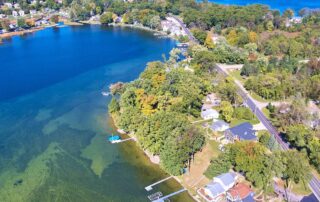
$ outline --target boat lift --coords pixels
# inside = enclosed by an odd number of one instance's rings
[[[165,196],[160,198],[153,201],[151,202],[163,202],[167,199],[173,196],[181,193],[187,190],[188,189],[183,188],[183,189],[177,191]]]
[[[174,176],[170,176],[166,178],[158,181],[146,187],[145,188],[146,191],[151,191],[153,188],[152,187],[163,182],[172,178]]]

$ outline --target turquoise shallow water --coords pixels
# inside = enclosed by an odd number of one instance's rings
[[[157,59],[161,59],[163,53],[167,53],[174,45],[174,41],[167,39],[157,39],[150,33],[137,30],[114,28],[101,28],[97,26],[85,26],[81,27],[67,27],[59,29],[47,29],[25,37],[16,37],[0,46],[0,58],[1,62],[0,71],[0,98],[0,201],[147,201],[147,195],[160,190],[165,194],[180,188],[179,184],[173,180],[156,187],[151,193],[147,193],[143,188],[151,183],[166,176],[156,165],[151,164],[141,151],[137,148],[134,142],[112,145],[104,139],[109,135],[115,132],[107,113],[107,105],[110,99],[101,95],[101,91],[106,89],[109,84],[118,81],[129,81],[137,78],[140,72],[144,69],[146,62]],[[186,193],[172,199],[174,201],[188,201],[192,199]]]

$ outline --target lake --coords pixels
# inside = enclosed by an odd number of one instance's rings
[[[156,165],[152,164],[135,143],[130,141],[120,144],[111,144],[106,141],[106,137],[116,132],[108,115],[107,105],[111,98],[102,95],[101,91],[107,91],[110,84],[119,81],[127,82],[136,79],[144,69],[147,61],[162,60],[162,54],[167,54],[176,45],[173,40],[156,38],[152,33],[128,28],[117,28],[94,26],[68,26],[61,28],[50,28],[31,34],[6,40],[0,47],[0,201],[30,201],[34,202],[41,201],[148,201],[147,196],[158,191],[166,194],[181,189],[180,185],[176,181],[171,180],[158,186],[152,191],[146,192],[144,187],[168,175]],[[186,192],[173,198],[173,201],[191,201],[190,197]]]
[[[280,10],[282,12],[288,8],[289,8],[293,9],[296,13],[295,14],[297,15],[299,11],[303,8],[310,8],[314,9],[315,8],[319,8],[320,10],[320,1],[314,0],[303,0],[305,1],[297,0],[209,0],[209,2],[212,2],[220,4],[231,5],[240,5],[259,4],[263,4],[267,5],[271,8]]]

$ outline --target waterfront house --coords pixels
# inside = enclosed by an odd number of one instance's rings
[[[26,13],[22,10],[18,10],[20,11],[18,12],[20,16],[24,16],[25,14]]]
[[[4,3],[4,5],[8,7],[10,9],[12,9],[13,6],[12,3]]]
[[[255,201],[253,197],[254,195],[254,193],[251,188],[247,185],[243,183],[239,183],[236,185],[228,191],[226,195],[227,197],[227,201],[230,202],[253,202]]]
[[[212,109],[204,109],[206,110],[202,110],[201,113],[201,117],[205,120],[213,119],[217,119],[219,118],[219,114],[216,110]]]
[[[30,10],[30,12],[31,16],[32,16],[36,15],[37,11],[35,10]]]
[[[15,24],[9,24],[9,30],[13,30],[17,27],[16,26]]]
[[[237,178],[237,176],[233,173],[225,173],[215,177],[214,177],[212,181],[204,187],[198,190],[199,195],[207,201],[210,202],[215,202],[224,200],[226,196],[226,192],[234,186],[236,182]]]
[[[19,3],[16,3],[12,6],[16,9],[20,9],[20,7]]]
[[[240,141],[257,141],[256,131],[253,128],[252,124],[248,123],[250,122],[246,122],[229,129],[225,131],[225,138],[231,142]]]
[[[229,124],[222,120],[216,120],[218,121],[213,121],[213,122],[210,127],[210,129],[214,132],[222,132],[228,129],[229,129]]]
[[[18,17],[18,12],[14,10],[13,12],[12,10],[12,16],[14,17]]]

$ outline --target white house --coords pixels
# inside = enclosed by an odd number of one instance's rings
[[[4,3],[4,5],[8,7],[10,9],[12,9],[13,5],[10,3]]]
[[[37,11],[35,10],[30,10],[30,12],[31,16],[36,15]]]
[[[197,191],[201,197],[205,199],[206,201],[211,202],[225,201],[226,194],[228,190],[232,188],[236,183],[237,177],[234,173],[225,173],[213,178],[213,181],[212,181],[204,187],[200,189]]]
[[[25,14],[23,10],[19,10],[19,14],[20,16],[24,16]]]
[[[13,5],[15,9],[19,9],[20,7],[21,6],[17,3],[16,3]]]
[[[213,119],[217,119],[219,118],[219,114],[216,110],[212,109],[208,109],[201,111],[201,117],[205,120]]]
[[[12,16],[14,17],[18,17],[18,15],[19,15],[17,11],[12,11]]]

